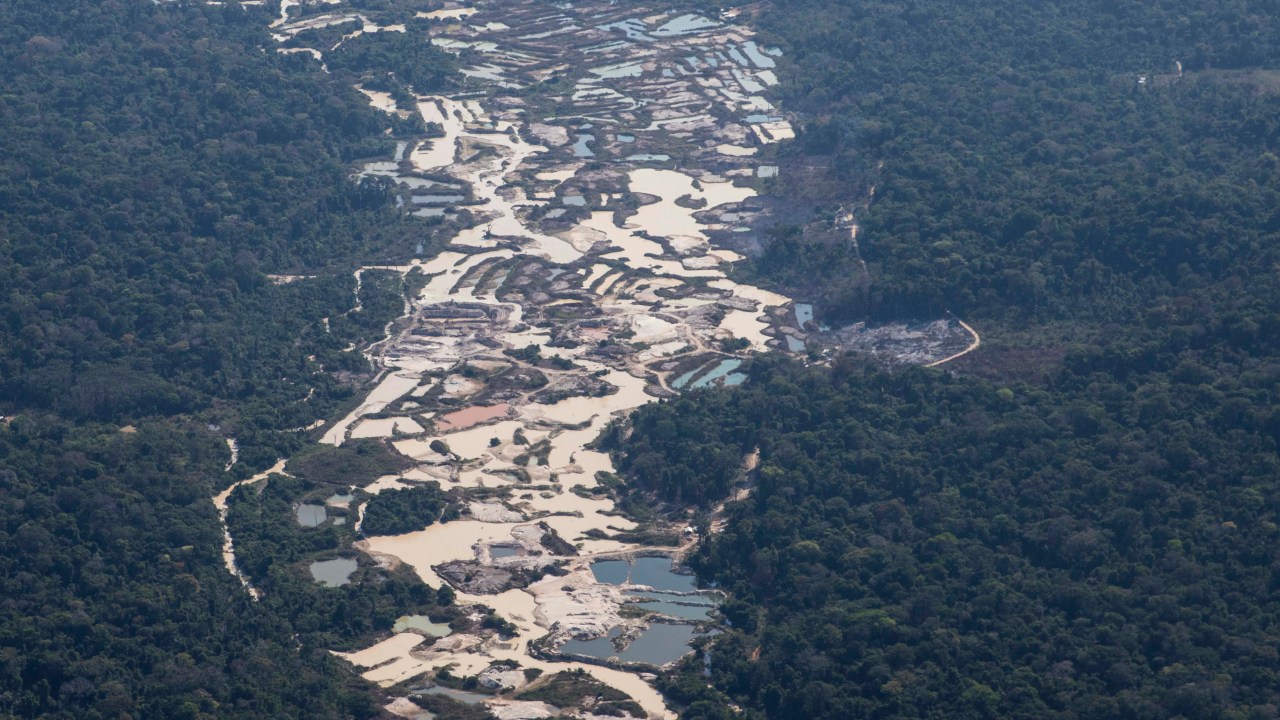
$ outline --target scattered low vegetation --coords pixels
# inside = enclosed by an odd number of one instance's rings
[[[602,715],[623,716],[624,711],[634,717],[645,716],[644,710],[626,694],[597,680],[583,670],[579,670],[562,671],[536,683],[532,688],[518,692],[516,698],[523,700],[541,701],[558,708],[589,708],[593,714]]]
[[[358,439],[346,442],[340,446],[317,444],[307,447],[290,457],[285,469],[289,473],[313,482],[337,487],[364,486],[386,475],[395,475],[411,466],[411,461],[389,448],[382,441],[371,439]]]

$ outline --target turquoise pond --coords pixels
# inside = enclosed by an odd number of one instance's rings
[[[627,596],[631,598],[641,599],[643,602],[633,603],[635,607],[673,617],[697,621],[705,621],[710,619],[710,613],[715,607],[706,596],[694,595],[693,596],[651,591],[640,591]]]
[[[712,368],[709,363],[697,367],[681,374],[671,381],[671,388],[680,390],[688,386],[692,389],[704,388],[714,384],[720,384],[732,386],[740,384],[746,380],[746,375],[734,372],[742,365],[743,360],[738,358],[726,358],[716,362]],[[697,380],[693,381],[696,376]]]
[[[696,380],[692,385],[693,388],[700,388],[707,387],[721,378],[736,370],[742,365],[743,361],[737,358],[729,358],[723,360],[712,370]]]
[[[672,37],[689,34],[718,26],[719,23],[701,16],[691,14],[687,14],[675,18],[662,25],[652,32],[652,35],[659,37]]]
[[[621,635],[621,628],[614,627],[606,637],[569,640],[559,647],[560,653],[661,666],[673,661],[690,652],[692,640],[700,635],[693,624],[682,624],[677,621],[705,622],[710,620],[719,600],[718,595],[696,589],[696,577],[676,573],[669,557],[643,557],[630,560],[599,560],[591,564],[591,569],[598,582],[614,585],[644,586],[649,589],[630,589],[626,590],[627,607],[649,611],[671,619],[664,621],[653,621],[620,652],[613,644]]]
[[[671,559],[664,557],[641,557],[634,561],[631,572],[630,583],[634,585],[644,585],[657,590],[684,592],[692,592],[696,590],[696,578],[691,575],[682,575],[673,573]]]
[[[432,622],[428,616],[422,615],[406,615],[397,619],[393,626],[393,632],[416,631],[438,638],[449,636],[453,632],[448,624]]]
[[[626,583],[630,572],[630,563],[619,560],[604,560],[592,563],[591,568],[597,582],[604,584],[619,585]]]
[[[651,42],[655,39],[646,33],[647,28],[643,20],[637,19],[627,19],[598,26],[599,29],[607,31],[614,30],[621,30],[629,40],[644,42]]]
[[[616,585],[630,584],[646,586],[658,591],[682,593],[696,592],[696,579],[691,575],[679,574],[673,571],[671,559],[666,557],[641,557],[629,562],[625,560],[600,560],[592,563],[591,569],[598,583]]]
[[[622,650],[616,650],[612,641],[620,636],[620,628],[613,628],[607,637],[587,640],[572,639],[560,646],[559,651],[568,654],[585,656],[603,660],[613,658],[623,662],[632,662],[661,666],[674,661],[691,651],[690,643],[698,634],[692,625],[660,623],[653,623]]]
[[[572,148],[574,155],[578,157],[594,157],[595,153],[588,145],[595,140],[594,134],[582,133],[578,137]]]
[[[684,388],[696,373],[700,370],[702,366],[699,366],[680,375],[671,382],[671,387],[678,390]]]
[[[796,319],[802,328],[814,318],[813,308],[811,304],[801,303],[797,303],[794,310]]]
[[[741,46],[745,53],[757,67],[764,69],[770,69],[776,67],[776,62],[771,58],[760,51],[755,41],[747,41]]]

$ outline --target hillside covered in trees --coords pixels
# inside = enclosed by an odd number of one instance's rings
[[[918,717],[1263,717],[1276,702],[1275,638],[1280,631],[1275,478],[1280,469],[1275,440],[1280,423],[1274,404],[1280,364],[1212,368],[1166,355],[1157,370],[1135,373],[1072,355],[1054,377],[1054,388],[1005,387],[922,369],[887,371],[847,362],[832,370],[802,368],[794,362],[756,361],[748,384],[739,390],[702,392],[639,411],[623,459],[629,481],[672,501],[723,499],[743,456],[758,448],[761,456],[749,500],[729,504],[723,532],[702,543],[690,563],[731,595],[723,611],[734,627],[710,651],[715,693],[707,693],[700,660],[672,680],[677,697],[696,704],[684,718],[724,717],[728,700],[777,718]]]
[[[689,718],[767,717],[772,718],[1266,718],[1277,714],[1276,641],[1280,631],[1277,494],[1280,372],[1278,111],[1276,9],[1265,3],[818,2],[783,0],[760,10],[759,22],[786,52],[780,72],[784,105],[809,117],[773,191],[794,213],[795,224],[779,226],[750,271],[816,302],[829,321],[935,317],[949,308],[983,329],[983,349],[944,369],[887,368],[859,357],[837,357],[828,368],[757,359],[741,389],[700,391],[642,409],[606,439],[632,488],[643,496],[712,508],[746,481],[750,498],[726,505],[723,531],[702,541],[690,559],[702,577],[730,593],[724,611],[733,628],[665,681]],[[851,208],[859,225],[856,250],[838,219]],[[741,460],[757,448],[761,464],[743,481]]]
[[[0,372],[0,691],[0,716],[73,718],[372,717],[380,712],[373,688],[346,670],[326,650],[392,624],[397,609],[433,610],[435,594],[415,579],[392,575],[323,594],[297,568],[275,569],[276,603],[254,603],[223,565],[218,517],[208,498],[233,479],[263,468],[304,441],[297,430],[346,403],[368,364],[347,346],[377,337],[403,306],[401,280],[365,274],[360,313],[351,313],[354,262],[402,259],[432,241],[429,230],[395,210],[388,187],[349,179],[352,160],[391,153],[386,116],[371,109],[346,76],[326,76],[305,59],[262,51],[273,8],[97,0],[18,0],[0,5]],[[257,522],[252,549],[286,558],[299,533],[282,535],[275,516]],[[226,472],[228,434],[240,441],[240,462]],[[273,284],[265,273],[315,275],[305,282]],[[303,542],[320,545],[333,539],[319,529]],[[329,623],[349,613],[351,624]]]
[[[1264,267],[1276,230],[1277,64],[1280,54],[1274,7],[1260,2],[1121,4],[1084,1],[1034,4],[997,0],[904,3],[779,1],[763,12],[758,22],[785,51],[781,92],[784,107],[808,116],[775,191],[793,207],[818,209],[813,222],[778,227],[756,271],[813,296],[831,319],[912,318],[950,311],[1014,323],[1068,318],[1073,323],[1135,322],[1146,305],[1166,297],[1208,292],[1226,280],[1246,282]],[[870,280],[862,273],[845,232],[823,232],[839,207],[856,210],[859,250],[869,266]]]

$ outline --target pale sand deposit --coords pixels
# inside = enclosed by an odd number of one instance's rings
[[[720,349],[719,340],[737,336],[764,350],[771,309],[788,306],[790,299],[727,279],[723,267],[740,256],[712,246],[710,238],[731,228],[705,211],[746,202],[756,193],[725,178],[752,175],[755,166],[721,167],[759,152],[748,142],[775,143],[793,132],[786,120],[723,122],[708,111],[744,113],[773,107],[756,92],[776,79],[771,73],[728,66],[692,76],[658,74],[671,59],[717,52],[752,39],[748,29],[695,19],[687,34],[670,29],[677,14],[661,12],[645,19],[658,42],[602,51],[592,78],[566,97],[565,103],[637,107],[644,92],[658,93],[640,127],[619,125],[621,112],[604,109],[540,118],[534,104],[504,91],[507,82],[532,85],[568,68],[508,45],[507,29],[529,22],[513,3],[498,3],[425,12],[432,43],[460,55],[469,83],[497,91],[487,99],[419,96],[416,111],[441,137],[403,139],[395,160],[366,165],[366,173],[393,178],[414,192],[445,180],[463,196],[473,225],[455,233],[450,251],[403,266],[361,268],[351,312],[360,312],[361,273],[366,270],[425,274],[423,290],[406,301],[405,316],[364,352],[381,375],[361,404],[323,433],[323,443],[340,444],[350,437],[384,437],[416,467],[368,486],[370,493],[434,479],[446,488],[515,488],[509,497],[468,501],[471,518],[436,524],[405,535],[369,538],[359,546],[381,563],[405,563],[432,587],[443,584],[434,567],[455,560],[493,561],[487,547],[494,543],[540,549],[540,520],[581,553],[567,560],[569,573],[495,595],[473,596],[458,591],[459,604],[485,604],[520,630],[514,639],[462,633],[425,646],[421,635],[403,632],[359,652],[342,654],[370,680],[387,686],[452,666],[455,676],[475,675],[502,658],[550,673],[579,668],[636,699],[652,718],[672,717],[659,693],[638,675],[593,665],[538,660],[528,655],[529,642],[553,632],[602,634],[619,622],[620,590],[594,582],[589,563],[604,554],[643,550],[622,541],[587,537],[634,529],[634,522],[615,516],[611,500],[575,495],[573,487],[595,488],[598,473],[615,471],[608,455],[587,448],[607,423],[665,394],[674,357]],[[572,369],[538,366],[550,389],[570,388],[558,402],[535,402],[536,391],[507,387],[490,399],[487,373],[528,364],[500,353],[530,345],[573,363]],[[661,145],[678,132],[700,149],[677,170],[646,168],[626,170],[574,157],[569,143],[591,133],[594,152],[609,153],[624,133],[648,156],[682,153],[691,144]],[[588,212],[581,222],[541,225],[539,205],[568,192],[599,199],[612,210]],[[590,22],[527,31],[521,45],[546,39],[553,53]],[[520,267],[533,261],[560,271],[557,289],[521,285]],[[274,26],[283,38],[309,24],[350,22],[337,15],[290,23],[288,0]],[[372,105],[386,112],[400,112],[386,93],[364,91]],[[720,177],[698,170],[697,157],[714,157]],[[521,708],[497,699],[489,709],[502,717]],[[632,207],[634,193],[647,196],[630,217],[611,209]],[[363,32],[397,29],[359,18]],[[529,196],[564,183],[573,185],[537,200]],[[529,448],[544,441],[539,462],[527,461]],[[602,341],[613,341],[614,354],[592,354]],[[690,279],[707,280],[707,288],[688,289]],[[590,319],[572,315],[577,307],[592,309]],[[594,13],[567,5],[557,13]],[[446,443],[447,453],[432,449],[434,440]],[[567,334],[572,342],[549,345]]]
[[[755,155],[758,152],[758,148],[752,147],[746,147],[729,144],[722,144],[717,147],[717,151],[722,155],[734,157],[747,157]]]
[[[390,372],[366,398],[362,404],[326,432],[321,441],[328,444],[340,445],[345,441],[348,430],[361,416],[381,412],[387,405],[408,393],[420,383],[420,377]]]

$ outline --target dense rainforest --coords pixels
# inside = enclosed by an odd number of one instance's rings
[[[0,581],[3,585],[0,616],[0,716],[13,717],[117,718],[300,717],[372,717],[378,710],[368,689],[352,679],[325,650],[313,646],[297,651],[290,626],[251,600],[222,564],[220,534],[206,491],[225,463],[225,449],[203,429],[150,421],[128,434],[111,425],[70,425],[54,418],[22,416],[0,429],[0,549]]]
[[[326,76],[309,59],[263,51],[274,8],[129,0],[16,0],[0,7],[0,415],[0,716],[53,718],[370,717],[380,712],[375,692],[326,651],[389,627],[400,610],[448,612],[449,600],[404,574],[361,568],[371,582],[326,591],[291,560],[330,551],[336,541],[332,528],[280,531],[291,510],[281,493],[324,487],[325,476],[279,479],[269,484],[258,513],[240,512],[251,574],[272,592],[256,604],[224,566],[213,492],[303,445],[302,429],[353,399],[354,381],[369,376],[367,361],[349,348],[380,336],[387,321],[403,310],[400,277],[366,272],[359,311],[354,313],[352,267],[361,262],[401,260],[436,246],[429,228],[397,211],[388,185],[350,179],[353,160],[390,156],[389,116],[370,109],[342,71]],[[450,66],[429,49],[419,54],[421,82],[438,82]],[[239,439],[239,462],[229,468],[225,436]],[[334,466],[356,471],[369,459]],[[266,274],[307,276],[292,283]]]
[[[723,531],[702,543],[689,562],[731,595],[722,611],[734,627],[712,647],[711,676],[718,693],[708,693],[700,660],[671,680],[676,696],[693,705],[684,718],[724,717],[729,699],[772,718],[923,717],[1203,718],[1269,717],[1277,703],[1276,638],[1280,633],[1280,528],[1276,523],[1280,362],[1215,367],[1157,352],[1158,369],[1133,373],[1122,358],[1105,361],[1082,352],[1055,372],[1053,388],[1007,387],[922,369],[888,371],[846,359],[832,369],[805,368],[791,361],[757,361],[741,390],[699,392],[637,412],[622,460],[629,481],[671,500],[715,503],[734,485],[744,455],[760,450],[748,500],[728,503]]]
[[[816,300],[829,323],[858,319],[909,320],[962,312],[983,331],[983,348],[940,369],[898,368],[851,355],[811,368],[794,361],[757,360],[741,389],[696,391],[640,410],[606,437],[630,486],[644,497],[712,507],[748,487],[689,559],[701,576],[729,592],[723,611],[732,628],[664,682],[687,718],[767,717],[772,718],[1276,718],[1280,572],[1277,438],[1280,433],[1280,255],[1277,13],[1272,3],[909,2],[778,0],[757,19],[788,58],[781,66],[783,106],[809,114],[798,140],[784,157],[774,197],[804,211],[777,228],[749,272]],[[759,468],[744,475],[743,459],[758,449]],[[851,211],[859,227],[854,244],[842,214]]]
[[[688,562],[727,593],[725,631],[702,653],[659,680],[686,718],[1271,718],[1280,715],[1280,561],[1277,501],[1280,365],[1276,232],[1280,229],[1280,10],[1265,0],[1208,2],[777,0],[750,6],[766,42],[783,47],[776,103],[803,118],[798,140],[783,147],[771,193],[783,220],[740,272],[815,302],[826,321],[912,319],[954,311],[979,323],[985,347],[947,370],[901,369],[843,355],[820,367],[779,359],[754,360],[742,389],[696,391],[643,409],[604,438],[634,494],[625,507],[652,508],[651,497],[710,509],[747,486]],[[326,76],[308,57],[261,51],[276,8],[141,0],[9,0],[0,11],[0,589],[0,716],[70,718],[375,717],[377,691],[342,668],[327,649],[355,647],[407,611],[464,623],[451,594],[358,557],[355,584],[321,589],[304,574],[309,560],[350,559],[351,526],[296,527],[294,501],[354,491],[395,464],[375,443],[305,453],[229,513],[245,574],[265,595],[255,603],[223,566],[213,492],[303,447],[302,429],[353,401],[353,385],[370,370],[358,351],[403,307],[401,278],[366,272],[356,313],[352,266],[435,251],[432,228],[395,210],[393,189],[378,180],[351,181],[353,162],[389,156],[395,136],[424,129],[370,110],[352,82],[396,93],[446,83],[454,64],[445,54],[396,34],[363,35],[330,54]],[[429,488],[380,496],[365,520],[392,532],[410,515],[449,513],[446,497]],[[239,439],[239,461],[228,468],[227,436]],[[759,450],[759,467],[744,475],[742,459]]]
[[[1135,322],[1144,305],[1164,297],[1208,292],[1228,278],[1244,281],[1262,269],[1280,221],[1276,213],[1277,67],[1280,57],[1275,6],[1246,0],[1201,5],[1174,2],[1149,4],[1078,1],[1031,4],[1001,0],[895,3],[780,0],[758,18],[767,38],[786,50],[781,94],[784,107],[808,116],[775,191],[790,206],[816,209],[817,219],[776,228],[755,272],[813,296],[823,313],[835,320],[935,316],[945,310],[1010,323],[1067,318],[1073,323]],[[846,230],[826,231],[841,209],[853,211],[859,227],[855,251]]]

